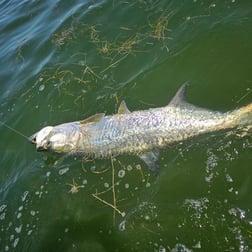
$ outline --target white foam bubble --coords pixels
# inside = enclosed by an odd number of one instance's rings
[[[62,175],[68,172],[69,171],[69,167],[65,167],[67,168],[63,168],[59,170],[58,174],[61,175]]]
[[[0,213],[0,220],[4,220],[6,215],[4,211],[1,215]]]
[[[29,230],[27,233],[28,237],[29,236],[32,234],[33,230]]]
[[[13,243],[13,247],[15,248],[18,244],[19,240],[19,238],[16,238]]]
[[[123,220],[119,225],[119,227],[118,227],[120,231],[125,231],[126,227],[126,220]]]
[[[92,171],[96,171],[96,166],[95,165],[91,167],[90,170]]]
[[[44,90],[45,89],[45,85],[43,84],[39,86],[39,90],[40,92]]]
[[[35,216],[36,212],[33,210],[31,210],[30,213],[32,216]]]
[[[127,168],[128,171],[131,171],[133,169],[131,165],[128,165]]]
[[[159,248],[159,250],[157,251],[162,252],[166,252],[166,248],[164,246],[160,245]]]
[[[2,204],[0,207],[0,213],[4,211],[7,206],[6,204]]]
[[[23,203],[26,199],[29,193],[28,191],[25,191],[22,196],[21,199]]]
[[[22,215],[22,213],[18,213],[17,215],[17,219],[20,219]]]
[[[119,170],[118,172],[118,176],[119,178],[123,178],[125,175],[125,170],[121,169],[123,170]]]
[[[201,249],[201,242],[199,240],[193,247],[193,248],[200,249]]]
[[[137,170],[141,170],[142,168],[140,164],[137,164],[136,167]]]
[[[10,237],[9,241],[10,239],[10,241],[14,240],[15,236],[14,238],[14,234],[11,234]]]
[[[105,182],[104,185],[105,188],[108,188],[109,187],[109,183]]]
[[[232,177],[228,174],[226,174],[226,178],[227,182],[231,182],[229,183],[233,182],[233,181]]]
[[[39,198],[41,198],[43,194],[43,192],[36,191],[35,194],[36,196],[37,194]]]
[[[149,188],[151,185],[151,183],[147,182],[145,186],[147,187],[145,188]]]
[[[22,223],[20,226],[15,228],[16,233],[21,233],[22,229]]]

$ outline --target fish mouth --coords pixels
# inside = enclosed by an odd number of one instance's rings
[[[33,134],[32,136],[28,137],[28,141],[33,144],[36,144],[36,139],[37,133]]]
[[[36,136],[37,138],[37,133],[34,134],[28,138],[29,142],[33,144],[37,145]],[[36,150],[39,152],[42,152],[47,150],[42,146],[36,146]]]
[[[39,152],[45,152],[46,150],[44,147],[40,146],[39,146],[35,149]]]

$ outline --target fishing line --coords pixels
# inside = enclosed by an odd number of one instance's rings
[[[10,130],[23,137],[27,139],[29,139],[29,137],[28,137],[19,131],[13,128],[2,121],[0,119],[0,123]]]

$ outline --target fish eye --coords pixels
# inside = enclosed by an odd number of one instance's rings
[[[46,148],[50,148],[52,144],[52,143],[49,139],[46,143]]]

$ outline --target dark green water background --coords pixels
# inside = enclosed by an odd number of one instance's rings
[[[144,109],[166,105],[183,82],[189,81],[188,100],[195,105],[225,111],[247,104],[252,101],[252,2],[233,0],[205,1],[201,0],[175,1],[161,0],[115,1],[27,1],[3,0],[0,4],[0,120],[28,136],[45,126],[83,119],[98,112],[115,113],[121,100],[125,99],[130,110]],[[199,138],[162,151],[160,163],[161,170],[160,177],[156,178],[145,169],[145,165],[137,157],[121,157],[114,161],[114,185],[115,199],[113,199],[111,162],[106,160],[86,163],[71,158],[59,159],[36,152],[35,148],[23,137],[0,124],[0,251],[252,251],[252,178],[251,135],[241,138],[219,134],[205,139]],[[116,205],[127,216],[123,217],[104,202]],[[103,203],[91,195],[99,192]],[[72,193],[70,184],[77,186],[78,192]]]

